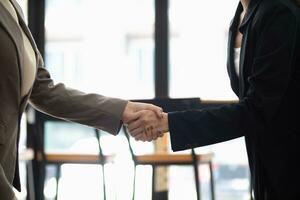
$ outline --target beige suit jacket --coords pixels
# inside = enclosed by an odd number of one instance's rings
[[[72,89],[66,87],[62,84],[54,84],[48,72],[44,67],[43,60],[29,31],[24,22],[22,12],[15,0],[11,0],[18,13],[19,20],[35,51],[37,59],[37,71],[35,83],[30,92],[23,100],[20,91],[23,66],[24,46],[21,32],[17,24],[4,7],[0,3],[0,200],[9,200],[13,198],[12,184],[16,188],[20,190],[20,184],[17,158],[18,154],[18,142],[21,116],[28,102],[35,108],[40,111],[55,117],[66,120],[83,124],[107,131],[113,134],[117,134],[120,128],[122,114],[127,103],[127,101],[114,98],[110,98],[95,94],[88,94]]]

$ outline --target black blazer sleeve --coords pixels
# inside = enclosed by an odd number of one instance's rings
[[[251,61],[251,74],[245,80],[249,86],[244,97],[242,97],[238,103],[217,108],[169,113],[169,125],[172,148],[175,151],[212,144],[236,138],[250,133],[252,137],[257,137],[257,134],[263,134],[266,129],[271,126],[272,121],[278,110],[291,81],[291,76],[294,69],[294,61],[296,50],[297,37],[299,37],[297,18],[284,6],[278,6],[275,11],[274,9],[266,11],[261,16],[250,29],[251,33],[250,40],[256,43],[256,49],[252,50],[254,52]]]

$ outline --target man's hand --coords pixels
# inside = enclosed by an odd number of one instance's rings
[[[162,137],[164,133],[168,132],[169,129],[168,124],[168,114],[166,113],[162,113],[162,117],[158,117],[155,113],[151,111],[144,110],[137,113],[137,115],[138,119],[129,123],[128,129],[131,136],[135,138],[137,140],[146,141],[150,141],[155,140],[159,137]]]
[[[147,110],[155,113],[155,115],[159,118],[163,117],[162,116],[162,112],[163,112],[162,108],[159,107],[151,104],[142,103],[132,102],[129,101],[125,108],[124,113],[123,111],[122,121],[126,124],[127,124],[138,119],[140,115],[137,113],[140,111]]]

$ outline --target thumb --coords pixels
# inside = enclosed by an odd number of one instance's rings
[[[153,105],[149,104],[151,105],[148,105],[146,109],[148,110],[152,110],[151,111],[155,112],[155,114],[156,114],[158,118],[162,118],[163,116],[163,109],[160,107]]]
[[[141,117],[142,113],[142,111],[138,111],[136,112],[131,112],[128,116],[128,123],[127,121],[128,124],[132,123],[132,122],[137,120],[137,119]]]

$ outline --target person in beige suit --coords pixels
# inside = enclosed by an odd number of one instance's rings
[[[24,22],[22,11],[20,7],[15,0],[0,0],[0,106],[0,200],[11,200],[16,198],[12,189],[13,185],[18,190],[20,190],[20,185],[18,163],[18,143],[19,137],[21,116],[28,102],[35,108],[40,111],[58,118],[90,126],[95,128],[104,130],[114,135],[119,132],[122,123],[128,123],[137,118],[137,111],[146,110],[156,113],[159,118],[162,112],[161,108],[149,104],[135,103],[120,99],[107,97],[95,94],[88,94],[72,89],[68,88],[63,84],[54,84],[49,73],[44,67],[43,60],[39,52],[27,26]]]

